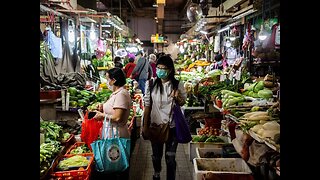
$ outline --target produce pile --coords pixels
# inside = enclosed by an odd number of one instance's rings
[[[69,132],[64,132],[64,129],[59,125],[54,122],[46,121],[42,121],[41,119],[40,124],[40,133],[44,134],[44,137],[45,141],[40,146],[40,177],[45,175],[49,169],[54,159],[59,153],[62,148],[61,143],[66,141],[67,140],[68,140],[71,135]]]
[[[199,135],[205,135],[209,136],[213,135],[217,135],[218,133],[212,126],[211,127],[207,127],[199,129],[197,133]]]
[[[65,160],[60,161],[57,167],[58,169],[63,170],[64,170],[64,171],[69,169],[72,168],[87,167],[89,163],[89,160],[84,156],[79,155],[75,155],[75,156],[70,157],[63,159]]]
[[[206,135],[196,135],[194,136],[193,137],[192,142],[211,142],[220,143],[224,143],[224,140],[217,136],[213,135],[208,136]]]
[[[40,146],[40,177],[44,175],[49,169],[51,165],[51,163],[56,156],[59,152],[61,148],[60,143],[61,142],[56,141],[52,141],[48,143],[42,143]]]
[[[79,154],[88,153],[92,153],[88,147],[87,148],[86,144],[79,146],[74,149],[73,148],[70,152],[70,154]]]
[[[90,106],[97,106],[98,104],[99,103],[104,102],[109,98],[112,93],[113,92],[107,89],[103,89],[100,91],[92,92],[94,91],[82,90],[78,90],[78,89],[74,87],[70,87],[69,86],[68,91],[70,94],[70,102],[69,100],[70,107],[76,108],[77,107],[89,107],[89,109],[93,107]]]
[[[271,140],[277,144],[281,143],[280,142],[280,124],[277,122],[280,122],[279,115],[278,107],[279,103],[276,103],[267,110],[265,111],[260,111],[250,112],[245,114],[239,118],[240,122],[239,126],[244,132],[248,133],[252,132],[256,134],[260,139],[264,140],[268,139]]]
[[[40,133],[43,133],[45,136],[45,142],[58,141],[60,142],[63,138],[63,134],[62,127],[53,122],[47,121],[40,121]]]

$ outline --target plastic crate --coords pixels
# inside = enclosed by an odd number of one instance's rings
[[[217,136],[220,137],[224,142],[225,143],[208,142],[189,142],[188,144],[188,148],[189,160],[191,161],[198,156],[196,154],[196,150],[197,146],[199,148],[221,148],[224,146],[222,145],[228,144],[230,143],[228,137],[222,136]]]
[[[251,170],[244,160],[241,158],[195,158],[194,160],[193,158],[194,172],[194,180],[200,180],[204,179],[204,176],[209,173],[213,173],[218,179],[229,180],[248,180],[253,179]]]
[[[84,180],[89,179],[92,170],[94,159],[93,155],[81,155],[80,153],[80,156],[85,156],[89,161],[88,166],[84,169],[85,168],[80,168],[77,170],[69,170],[63,171],[57,170],[57,166],[61,160],[65,159],[66,158],[74,156],[75,155],[66,155],[62,157],[61,157],[55,161],[52,168],[51,177],[55,180],[71,180],[69,179],[78,180]]]
[[[75,149],[80,146],[85,145],[85,142],[77,142],[75,143],[69,148],[65,154],[66,155],[73,155],[69,153],[74,149]],[[93,153],[91,152],[89,153],[83,153],[79,155],[93,155]]]
[[[197,146],[196,150],[197,158],[221,158],[223,153],[222,150],[222,148],[198,148]],[[210,154],[210,155],[208,154],[209,152]],[[211,157],[208,157],[209,156]]]
[[[75,143],[76,143],[76,140],[74,134],[71,134],[69,138],[65,141],[63,141],[62,140],[61,145],[66,147],[67,149]]]
[[[229,145],[224,145],[222,148],[222,157],[225,158],[241,158],[240,154],[238,154],[238,153],[233,145],[234,144],[227,144]]]

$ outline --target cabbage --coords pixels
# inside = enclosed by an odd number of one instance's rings
[[[270,90],[268,89],[265,89],[258,91],[258,95],[259,97],[267,99],[272,98],[273,94],[274,93]]]

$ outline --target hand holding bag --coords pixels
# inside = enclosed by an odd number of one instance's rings
[[[116,127],[116,135],[114,135],[113,128],[112,128],[110,119],[107,127],[106,122],[106,117],[105,117],[101,134],[102,134],[102,139],[100,140],[94,141],[91,145],[94,155],[95,162],[96,168],[97,171],[106,173],[121,172],[125,170],[129,167],[130,151],[130,146],[131,140],[126,138],[120,138],[118,134],[118,127]],[[111,138],[106,138],[108,133],[111,129]]]

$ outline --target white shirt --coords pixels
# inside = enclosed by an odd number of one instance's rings
[[[163,87],[163,91],[161,95],[160,92],[160,88],[157,88],[157,85],[154,86],[152,93],[152,100],[153,100],[152,104],[152,108],[150,116],[151,118],[151,123],[161,124],[169,122],[170,119],[171,122],[170,127],[174,127],[175,126],[174,121],[171,121],[172,119],[172,113],[170,117],[169,116],[171,110],[173,98],[170,95],[173,89],[170,81],[166,81],[168,82],[162,83]],[[145,90],[144,102],[144,106],[150,106],[150,96],[149,81],[146,81]],[[183,82],[179,81],[178,89],[183,99],[186,100],[187,96],[187,94],[184,88]],[[155,84],[155,79],[153,79],[153,83]]]

